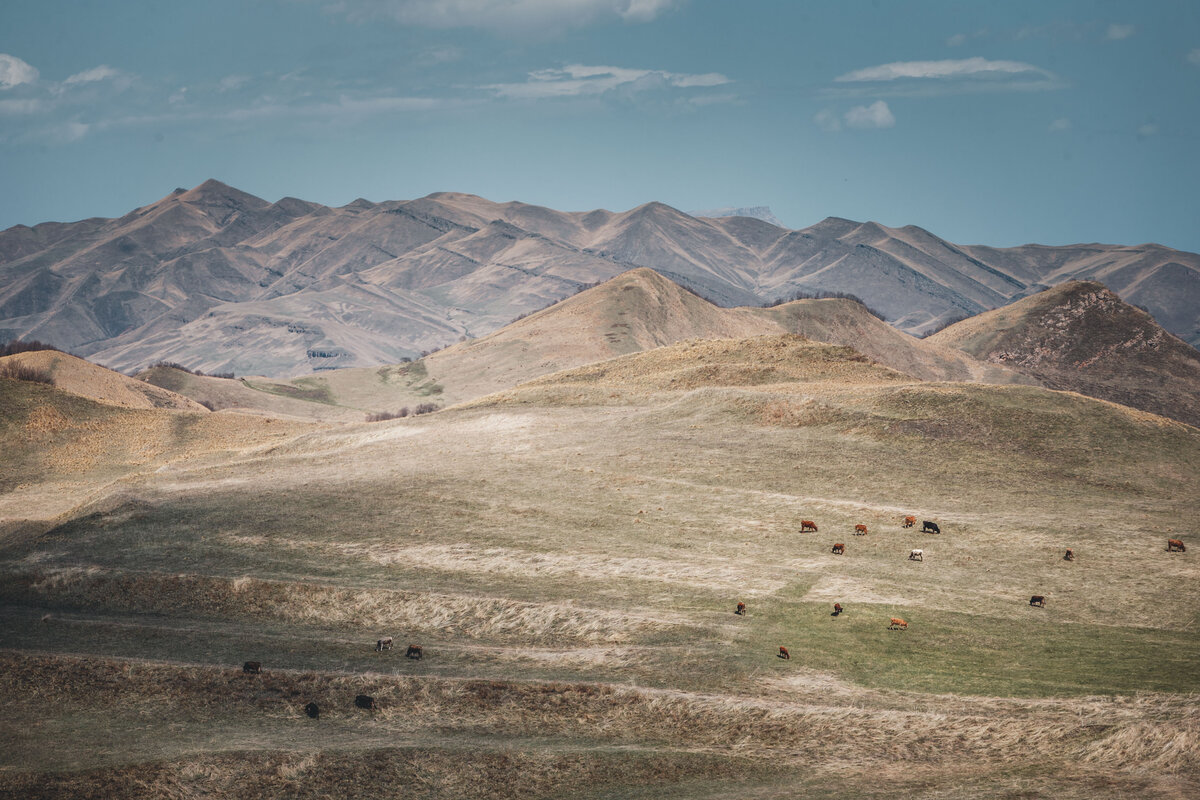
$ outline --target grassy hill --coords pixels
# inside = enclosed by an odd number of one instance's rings
[[[861,304],[848,299],[805,299],[770,308],[721,308],[654,272],[645,268],[631,270],[482,337],[459,343],[415,361],[377,367],[337,369],[286,381],[256,377],[234,382],[203,378],[160,367],[141,374],[142,379],[221,407],[334,421],[361,419],[361,413],[412,409],[421,404],[447,405],[467,401],[555,372],[691,339],[728,339],[770,334],[797,333],[817,341],[852,347],[877,362],[924,380],[955,380],[1000,383],[1037,383],[1035,378],[1005,367],[980,361],[956,349],[925,342],[898,331],[875,317]]]
[[[0,371],[13,366],[19,366],[42,373],[50,378],[53,385],[60,389],[107,404],[136,409],[160,408],[204,412],[208,409],[193,399],[160,386],[149,385],[72,355],[55,350],[39,350],[21,353],[0,358]]]
[[[1077,392],[1109,400],[1200,426],[1200,352],[1160,327],[1147,312],[1127,304],[1101,284],[1075,280],[1004,307],[960,322],[929,338],[931,342],[958,349],[982,361],[1008,366],[1033,377],[1048,387]]]
[[[728,340],[690,340],[554,373],[431,415],[383,423],[292,429],[288,435],[184,461],[150,460],[39,536],[8,537],[0,548],[1,691],[10,723],[0,748],[0,788],[16,795],[224,794],[275,797],[372,796],[382,783],[428,797],[1186,797],[1200,791],[1198,573],[1193,553],[1166,553],[1167,537],[1189,539],[1200,520],[1200,430],[1123,406],[1039,387],[918,381],[849,349],[786,334]],[[67,402],[50,389],[21,389],[30,409],[0,435],[18,441],[37,405]],[[940,523],[940,536],[899,526],[907,513]],[[71,478],[48,461],[34,484]],[[377,711],[354,708],[355,694],[375,696]],[[263,661],[264,675],[242,675],[245,659]],[[373,651],[382,635],[395,636],[397,651]],[[408,642],[424,646],[422,661],[402,657]],[[886,630],[891,616],[908,620],[907,631]],[[819,533],[799,533],[800,519],[816,520]],[[320,720],[305,717],[305,702],[320,704]],[[1029,607],[1030,594],[1046,595],[1046,608]]]

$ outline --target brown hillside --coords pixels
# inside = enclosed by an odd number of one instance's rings
[[[425,358],[430,375],[446,388],[446,400],[459,401],[508,388],[543,375],[631,353],[645,351],[691,339],[729,339],[795,333],[818,342],[851,347],[880,364],[924,380],[971,380],[998,383],[1033,383],[1033,379],[1002,366],[981,363],[956,350],[920,341],[878,320],[859,303],[844,299],[800,300],[772,308],[722,308],[707,301],[649,269],[639,267],[479,339],[451,347]]]
[[[633,269],[475,340],[464,341],[414,362],[378,367],[335,369],[285,382],[253,377],[239,382],[203,378],[160,368],[143,374],[144,379],[222,408],[254,409],[262,413],[335,421],[357,421],[365,411],[395,411],[428,403],[445,406],[501,391],[548,374],[688,340],[738,339],[754,336],[794,333],[819,342],[850,347],[877,363],[919,379],[1034,384],[1035,378],[1000,365],[983,363],[958,350],[916,339],[875,318],[862,304],[846,299],[805,299],[770,308],[716,306],[652,270]]]
[[[1200,426],[1200,353],[1159,326],[1149,314],[1126,303],[1101,284],[1083,281],[1067,283],[1012,304],[962,321],[929,338],[931,342],[961,350],[981,360],[1007,366],[1037,378],[1048,387],[1079,392]]]
[[[201,413],[148,407],[123,407],[39,383],[0,378],[0,447],[5,455],[0,461],[0,534],[18,521],[48,520],[92,498],[115,482],[137,472],[155,470],[167,464],[195,463],[203,456],[219,453],[233,454],[311,430],[310,426],[237,414],[214,415],[199,406]]]
[[[16,354],[0,359],[0,365],[11,363],[33,368],[47,373],[54,379],[54,386],[64,391],[111,405],[135,409],[173,409],[208,413],[208,409],[194,400],[170,390],[134,379],[93,363],[59,351],[43,350]]]

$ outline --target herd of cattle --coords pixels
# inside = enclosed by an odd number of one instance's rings
[[[374,697],[359,694],[354,698],[354,706],[361,709],[370,710],[375,710],[377,706]],[[244,674],[258,675],[262,673],[262,663],[258,661],[245,661],[242,670]],[[419,660],[423,658],[423,646],[414,644],[408,644],[405,655],[409,659]],[[375,651],[380,652],[393,650],[394,637],[386,637],[376,640]],[[320,719],[320,708],[316,702],[309,702],[303,707],[303,711],[309,718]]]
[[[377,707],[373,697],[366,695],[356,695],[354,702],[355,707],[374,711]],[[377,640],[374,648],[377,653],[393,650],[394,637],[385,637]],[[422,645],[408,644],[405,654],[407,658],[419,660],[423,658]],[[243,666],[243,674],[260,674],[263,668],[260,661],[246,661]],[[320,710],[316,702],[309,702],[302,709],[309,718],[319,719]],[[1187,552],[1184,544],[1180,539],[1168,539],[1167,552]],[[901,618],[889,618],[888,630],[907,630],[908,622]],[[940,534],[940,527],[936,522],[925,520],[922,525],[921,532]],[[801,532],[818,532],[818,525],[812,520],[801,520]],[[1028,603],[1032,607],[1045,608],[1045,595],[1032,595]],[[915,561],[923,561],[923,549],[911,549],[908,558]],[[868,535],[868,527],[861,523],[854,526],[854,535]],[[916,519],[912,516],[905,516],[900,527],[910,528],[915,526]],[[745,617],[747,610],[745,602],[738,602],[734,614]],[[778,657],[790,661],[790,654],[787,647],[779,646]],[[839,555],[844,554],[846,545],[842,543],[834,543],[832,552]],[[843,613],[843,606],[835,602],[831,616],[837,617]],[[1066,549],[1063,560],[1074,561],[1075,557],[1072,549]]]
[[[941,534],[940,526],[935,521],[923,520],[921,532],[926,533]],[[1168,539],[1167,552],[1187,552],[1184,544],[1180,539]],[[888,630],[906,630],[909,624],[901,618],[890,618]],[[811,520],[801,520],[801,532],[818,532],[817,523]],[[1029,601],[1031,607],[1044,608],[1046,600],[1044,595],[1032,595]],[[910,550],[908,560],[923,561],[923,549],[915,548]],[[915,516],[904,516],[901,525],[902,529],[915,527],[916,520]],[[841,555],[845,553],[846,545],[842,541],[832,545],[832,554]],[[859,523],[854,526],[854,535],[868,535],[867,525]],[[790,660],[790,653],[786,647],[780,645],[778,655],[780,659]],[[735,615],[746,616],[746,603],[738,602]],[[1064,561],[1075,561],[1073,549],[1067,548],[1063,557]],[[842,613],[843,609],[840,603],[835,603],[831,616],[837,617]]]

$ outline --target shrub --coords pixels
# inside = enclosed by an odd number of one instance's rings
[[[35,340],[25,341],[15,339],[0,345],[0,357],[12,355],[24,352],[29,352],[47,350],[62,352],[60,349],[52,345]]]
[[[407,417],[410,412],[408,407],[404,407],[395,412],[373,412],[366,415],[365,422],[378,422]]]
[[[414,408],[413,415],[418,415],[430,413],[439,410],[439,406],[433,403],[421,403]]]
[[[0,378],[6,378],[23,381],[43,383],[53,386],[55,382],[51,374],[45,370],[23,364],[7,363],[0,366]]]

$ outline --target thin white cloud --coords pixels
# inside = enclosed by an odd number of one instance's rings
[[[1025,62],[974,58],[894,62],[852,71],[834,78],[835,86],[827,89],[826,93],[852,95],[872,94],[876,95],[905,96],[996,91],[1027,91],[1063,88],[1066,84],[1052,72]]]
[[[247,84],[251,80],[249,76],[232,74],[221,79],[218,84],[218,90],[222,92],[234,91]]]
[[[1159,126],[1154,123],[1145,123],[1138,127],[1137,134],[1140,138],[1144,138],[1153,136],[1159,133]]]
[[[1194,65],[1200,66],[1200,47],[1190,50],[1185,59],[1190,63]]]
[[[815,121],[819,127],[826,131],[833,132],[841,131],[841,119],[837,113],[828,109],[823,109],[814,116]]]
[[[74,74],[65,79],[64,84],[69,85],[91,83],[119,78],[123,76],[122,72],[107,65],[99,65],[99,66]]]
[[[1108,26],[1105,37],[1106,40],[1115,41],[1123,40],[1131,37],[1135,34],[1136,30],[1135,26],[1127,24],[1114,24]]]
[[[532,71],[525,82],[493,84],[482,87],[494,92],[501,97],[513,99],[543,99],[599,95],[619,88],[634,91],[671,87],[683,89],[707,88],[729,84],[732,80],[718,73],[691,74],[607,66],[594,66],[573,64],[560,68]]]
[[[877,101],[868,105],[856,106],[840,115],[831,109],[823,109],[814,116],[814,120],[821,129],[830,132],[840,132],[844,127],[863,129],[880,129],[894,127],[896,119],[885,101]]]
[[[970,59],[926,61],[896,62],[849,72],[834,79],[839,82],[888,81],[902,79],[936,79],[1038,74],[1047,75],[1046,71],[1026,63],[1013,61],[996,61],[975,57]]]
[[[1064,132],[1070,130],[1072,126],[1071,121],[1066,117],[1053,120],[1050,124],[1048,130],[1051,132]]]
[[[0,100],[0,115],[20,115],[40,113],[46,110],[49,106],[44,100],[37,98],[26,98],[22,99],[14,98],[5,98]]]
[[[959,47],[967,43],[967,34],[960,33],[949,37],[946,41],[947,46],[952,47]]]
[[[36,82],[39,75],[38,70],[23,60],[12,55],[0,53],[0,89],[10,89],[18,85]]]
[[[438,28],[477,28],[518,35],[537,35],[607,21],[623,21],[627,23],[643,23],[650,22],[679,4],[683,0],[337,0],[326,7],[359,21],[388,17],[402,24]]]
[[[887,103],[881,100],[866,106],[856,106],[845,113],[844,118],[847,126],[855,128],[889,128],[895,126],[895,119]]]

